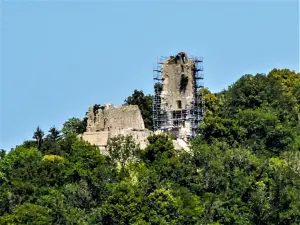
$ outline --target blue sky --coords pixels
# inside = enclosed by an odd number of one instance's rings
[[[152,68],[159,56],[168,56],[184,50],[189,55],[202,56],[204,60],[205,85],[214,92],[222,90],[246,73],[267,73],[273,68],[287,68],[299,71],[299,1],[172,1],[78,1],[36,1],[1,1],[1,42],[0,101],[1,105],[0,124],[0,147],[8,150],[27,139],[31,139],[33,133],[38,125],[46,131],[53,125],[59,128],[70,116],[83,118],[89,106],[97,103],[101,104],[110,103],[119,105],[136,89],[142,90],[147,94],[152,93]]]

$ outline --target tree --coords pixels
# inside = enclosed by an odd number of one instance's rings
[[[112,195],[108,197],[108,198],[103,207],[102,212],[102,224],[107,225],[118,225],[133,224],[139,218],[143,216],[143,212],[141,212],[142,205],[143,199],[143,195],[139,189],[135,186],[128,182],[122,181],[121,182],[112,187]]]
[[[205,115],[210,116],[219,116],[222,111],[223,106],[223,102],[222,101],[224,97],[224,95],[222,94],[214,94],[209,91],[208,88],[201,88],[198,93],[200,97],[200,105],[202,105],[204,104],[205,111]]]
[[[63,184],[64,182],[64,177],[66,173],[66,167],[67,169],[65,157],[64,159],[63,157],[56,155],[45,155],[42,159],[40,170],[40,181],[46,184],[43,186],[58,186]]]
[[[78,118],[73,117],[71,118],[63,124],[62,133],[66,136],[70,134],[80,134],[86,131],[86,119],[82,120]]]
[[[256,110],[245,110],[240,112],[236,115],[239,125],[239,127],[244,128],[244,138],[240,142],[240,144],[250,147],[255,151],[261,152],[266,149],[269,150],[265,153],[277,154],[281,151],[285,150],[290,143],[294,143],[295,138],[296,138],[292,128],[288,126],[281,123],[278,117],[276,111],[267,111],[258,109]]]
[[[40,151],[41,149],[42,143],[43,141],[44,133],[39,127],[39,125],[33,135],[33,139],[36,139],[37,143],[37,146]]]
[[[0,223],[3,224],[20,224],[43,225],[47,225],[52,223],[52,219],[51,214],[52,210],[46,207],[44,207],[37,205],[29,203],[25,203],[22,205],[17,206],[12,214],[8,214],[0,218]]]
[[[113,162],[117,163],[121,163],[120,164],[123,169],[129,162],[133,162],[137,159],[137,155],[140,150],[139,146],[136,144],[132,136],[130,136],[118,135],[118,136],[110,138],[108,144],[108,149],[109,155]]]
[[[147,204],[148,208],[147,213],[147,219],[150,223],[151,224],[157,225],[161,224],[165,225],[170,224],[179,224],[181,215],[180,214],[179,209],[180,211],[180,206],[179,199],[173,196],[172,191],[164,188],[161,188],[156,190],[147,197]]]
[[[216,140],[218,141],[222,141],[226,142],[231,145],[234,145],[241,140],[244,135],[244,131],[242,127],[238,126],[238,121],[234,119],[221,117],[217,116],[211,116],[207,115],[204,119],[204,123],[200,125],[199,130],[199,132],[204,142],[207,143],[211,144],[215,142]]]
[[[55,128],[55,126],[54,126],[50,128],[49,131],[50,134],[47,136],[54,142],[56,142],[60,137],[60,131]]]
[[[225,93],[226,97],[226,104],[227,110],[231,113],[236,112],[240,109],[255,109],[262,106],[265,103],[269,103],[273,99],[273,94],[277,92],[271,92],[277,87],[273,87],[268,89],[269,85],[269,81],[267,77],[262,74],[258,74],[254,76],[249,74],[243,76],[231,86],[229,88]]]
[[[0,149],[0,160],[4,158],[6,154],[6,151],[4,149]]]
[[[50,132],[49,133],[43,141],[43,144],[41,150],[44,154],[51,154],[58,155],[62,154],[60,144],[61,137],[59,129],[58,131],[54,126],[50,128],[48,132]]]
[[[101,104],[96,104],[93,106],[93,110],[94,114],[97,114],[99,110],[100,109],[104,110],[103,109],[106,107],[104,106],[99,105]]]
[[[52,209],[51,217],[52,217],[52,224],[64,225],[65,224],[80,224],[87,225],[85,217],[85,211],[80,208],[73,207],[68,201],[67,197],[64,195],[62,191],[58,190],[58,188],[47,188],[40,192],[40,196],[35,203],[46,208]]]
[[[286,69],[273,69],[268,75],[269,80],[271,84],[276,87],[276,91],[277,95],[273,97],[272,106],[277,109],[280,115],[281,120],[288,120],[294,124],[298,124],[300,120],[299,92],[297,90],[300,86],[300,74],[290,70]]]
[[[37,148],[37,142],[33,140],[27,140],[23,142],[22,146],[26,148]]]
[[[174,146],[170,137],[169,136],[169,135],[164,134],[161,134],[157,135],[153,135],[148,137],[149,144],[146,148],[142,153],[142,159],[148,163],[152,163],[164,154],[166,157],[170,157],[174,155]]]
[[[19,146],[14,149],[7,154],[0,162],[0,194],[1,192],[0,201],[0,218],[5,212],[7,213],[12,212],[15,207],[23,203],[33,194],[33,190],[38,188],[36,184],[40,182],[39,171],[42,157],[42,153],[35,148],[24,148],[23,146]]]

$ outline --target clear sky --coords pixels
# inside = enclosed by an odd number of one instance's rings
[[[38,125],[46,131],[53,125],[59,128],[70,116],[83,118],[89,106],[108,103],[120,105],[127,96],[131,95],[134,89],[143,90],[147,95],[153,92],[152,68],[158,57],[172,55],[184,50],[189,55],[202,56],[204,60],[205,85],[214,92],[222,90],[246,73],[267,73],[273,68],[287,68],[299,71],[299,4],[297,0],[267,1],[183,1],[82,1],[44,1],[8,0],[0,2],[1,12],[1,69],[0,92],[1,96],[0,133],[0,147],[8,150],[27,139],[31,139],[33,133]]]

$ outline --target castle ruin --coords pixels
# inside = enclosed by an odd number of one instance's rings
[[[157,132],[164,132],[174,134],[178,139],[182,139],[187,142],[188,140],[196,135],[198,126],[202,121],[204,110],[204,102],[200,100],[202,96],[199,95],[199,88],[203,87],[201,81],[203,78],[203,67],[201,66],[202,58],[189,58],[186,53],[180,52],[175,56],[171,56],[165,60],[159,59],[157,66],[154,70],[154,89],[153,116],[154,130]]]
[[[141,113],[137,105],[121,106],[117,106],[107,105],[103,108],[95,109],[94,107],[90,107],[86,115],[87,117],[87,127],[86,132],[82,134],[82,139],[87,141],[99,147],[102,153],[106,154],[106,147],[107,147],[109,138],[114,137],[120,134],[126,136],[131,135],[137,143],[139,143],[142,149],[146,147],[147,143],[147,138],[151,135],[151,131],[145,128],[143,119]]]
[[[189,58],[183,51],[174,56],[159,60],[157,66],[154,70],[154,90],[153,113],[153,127],[155,133],[167,133],[175,135],[178,140],[173,140],[174,148],[189,150],[188,144],[189,140],[196,135],[198,126],[202,122],[204,110],[204,102],[199,94],[199,88],[203,87],[201,80],[203,79],[202,68],[202,58]],[[143,150],[147,145],[147,139],[153,132],[145,128],[142,116],[138,106],[134,105],[115,107],[117,106],[108,105],[96,109],[90,106],[87,113],[87,125],[86,132],[80,137],[85,140],[99,147],[102,153],[107,154],[106,150],[109,138],[119,135],[131,135]]]

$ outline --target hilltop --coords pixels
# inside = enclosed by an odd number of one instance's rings
[[[300,74],[286,69],[274,69],[267,74],[244,75],[229,87],[218,93],[212,93],[206,88],[200,88],[199,93],[205,106],[205,115],[202,123],[198,129],[198,135],[191,140],[191,152],[175,150],[171,136],[165,134],[151,135],[148,139],[149,145],[142,151],[131,136],[116,136],[108,141],[108,155],[102,155],[97,147],[78,139],[78,135],[86,131],[87,119],[73,118],[65,122],[62,131],[52,127],[46,135],[40,128],[33,132],[33,140],[26,141],[7,153],[2,151],[0,157],[0,224],[133,224],[137,225],[160,224],[300,224]],[[151,129],[152,95],[145,96],[142,91],[135,90],[132,96],[126,98],[125,103],[129,105],[137,105],[141,112],[145,127]],[[96,108],[102,107],[96,103]]]

